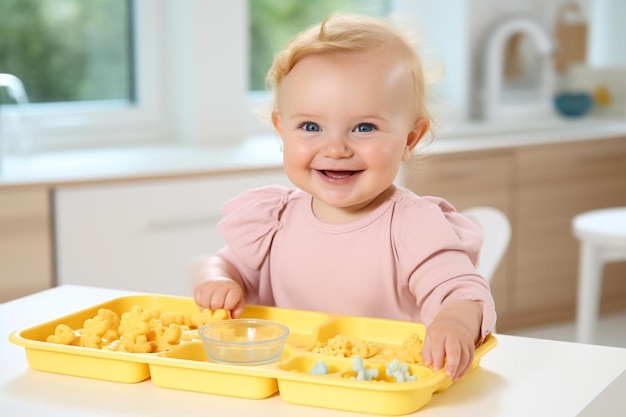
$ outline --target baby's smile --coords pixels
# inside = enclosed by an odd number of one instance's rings
[[[335,184],[345,184],[352,181],[357,175],[363,172],[363,170],[317,170],[323,180],[330,183]]]
[[[346,178],[362,171],[346,170],[322,170],[318,171],[320,172],[324,175],[331,178],[338,179]]]
[[[344,170],[322,169],[316,170],[324,182],[336,185],[348,184],[353,182],[363,170]]]

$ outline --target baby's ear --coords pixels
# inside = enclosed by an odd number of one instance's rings
[[[405,161],[409,159],[412,152],[419,142],[424,136],[428,130],[431,122],[427,119],[421,118],[416,120],[412,128],[408,133],[407,136],[405,152],[404,152],[402,160]]]
[[[271,118],[272,124],[274,128],[277,133],[281,138],[283,137],[282,130],[282,118],[280,114],[276,111],[272,111]]]

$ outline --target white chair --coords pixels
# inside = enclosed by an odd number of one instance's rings
[[[583,343],[593,343],[594,337],[594,331],[597,321],[601,292],[603,267],[606,263],[626,261],[626,207],[617,207],[590,211],[577,215],[572,222],[572,230],[574,235],[580,242],[580,248],[576,323],[577,341]]]
[[[509,245],[511,237],[511,226],[507,216],[499,210],[492,207],[486,207],[480,206],[466,209],[460,212],[482,227],[484,234],[484,241],[477,269],[480,274],[490,283],[496,270]]]

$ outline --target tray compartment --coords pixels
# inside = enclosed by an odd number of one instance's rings
[[[225,365],[212,362],[207,356],[201,342],[193,342],[180,345],[170,351],[151,358],[149,365],[152,382],[159,387],[205,393],[252,399],[263,399],[275,394],[278,390],[277,380],[269,376],[261,367]]]
[[[281,397],[285,402],[302,405],[381,415],[402,415],[414,412],[421,408],[431,399],[432,395],[445,381],[445,376],[442,372],[429,379],[426,384],[423,380],[402,383],[375,381],[362,381],[343,378],[305,377],[296,377],[292,375],[288,377],[278,377],[278,387]]]
[[[425,325],[418,323],[359,317],[338,316],[316,328],[313,338],[317,344],[326,345],[329,340],[343,335],[376,346],[378,352],[374,356],[362,359],[366,368],[378,368],[378,376],[370,381],[355,380],[356,373],[353,369],[354,357],[340,357],[308,352],[281,362],[278,367],[289,372],[278,375],[278,386],[281,397],[284,401],[295,404],[383,415],[402,415],[414,412],[427,403],[436,391],[445,389],[449,383],[444,371],[434,371],[418,364],[408,364],[410,374],[417,377],[416,381],[398,383],[395,379],[386,375],[386,365],[398,356],[404,342],[411,334],[417,334],[421,340],[425,335]],[[329,371],[327,375],[311,375],[310,370],[320,360],[327,364]]]
[[[155,309],[164,312],[179,312],[191,314],[199,314],[199,309],[191,298],[150,295],[139,295],[116,298],[73,313],[11,334],[9,338],[12,343],[23,346],[26,352],[27,360],[31,368],[41,371],[117,382],[130,383],[140,382],[150,377],[150,372],[146,357],[155,354],[145,354],[118,352],[74,346],[63,345],[46,342],[47,336],[54,333],[56,326],[63,323],[74,329],[82,328],[84,321],[95,316],[100,308],[110,309],[119,315],[130,310],[134,305],[138,305],[147,310]]]
[[[412,335],[416,335],[423,341],[425,334],[425,326],[419,323],[360,317],[338,317],[318,327],[313,335],[314,343],[312,347],[307,350],[312,351],[315,345],[323,346],[327,344],[329,340],[341,335],[376,346],[377,352],[374,356],[366,357],[362,355],[364,360],[383,362],[388,362],[399,357],[404,341]]]
[[[26,342],[26,356],[30,367],[35,370],[94,379],[125,383],[137,383],[150,378],[150,372],[147,364],[140,361],[143,359],[129,356],[133,354],[92,350],[97,353],[91,354],[83,352],[86,348],[71,346],[56,345],[49,349],[41,348]],[[16,345],[20,343],[12,339]],[[42,343],[51,344],[46,342],[34,342]]]

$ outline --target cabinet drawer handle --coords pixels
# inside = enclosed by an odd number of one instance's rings
[[[193,218],[166,220],[157,220],[149,222],[145,228],[150,232],[165,232],[173,230],[195,229],[209,226],[213,226],[221,219],[221,215],[210,216]]]

